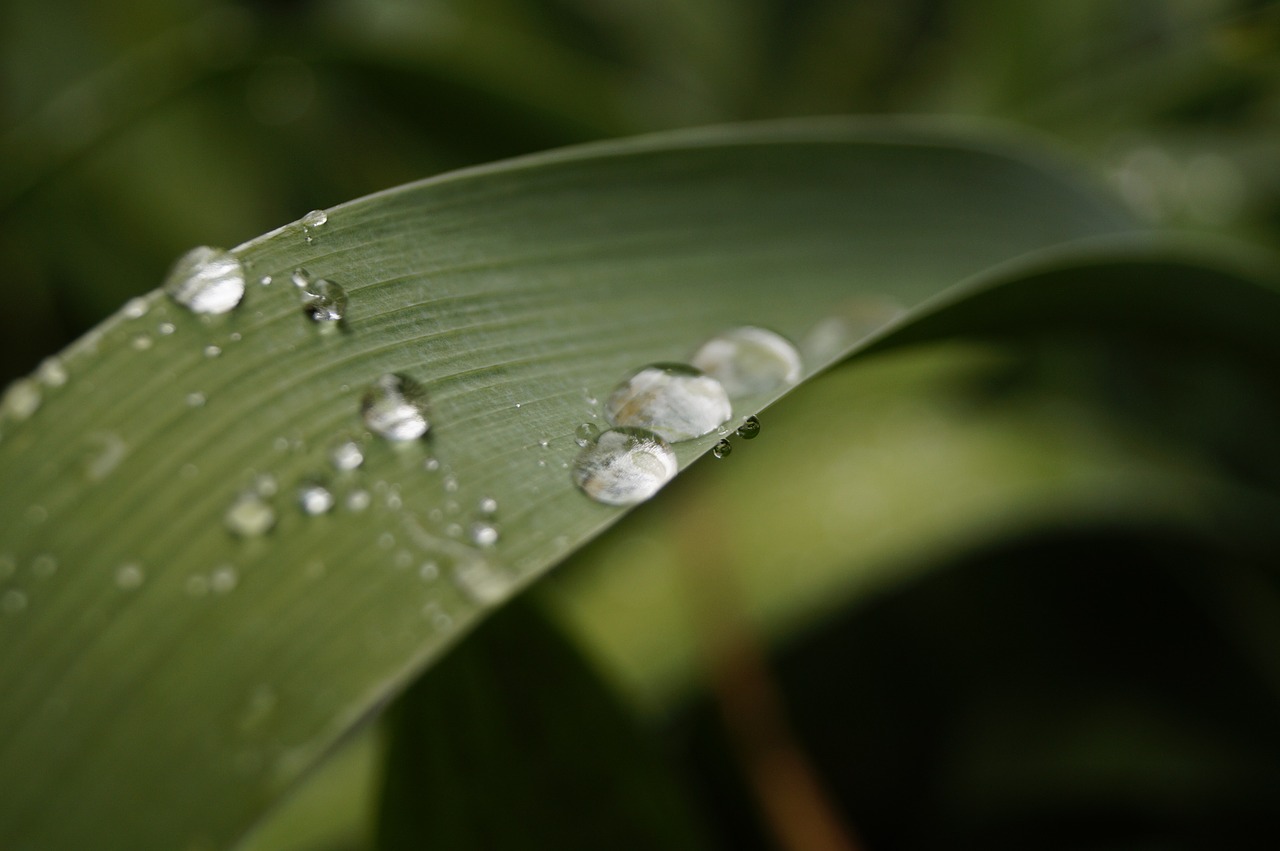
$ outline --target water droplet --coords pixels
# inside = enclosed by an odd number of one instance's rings
[[[122,590],[133,590],[142,585],[145,579],[145,574],[142,568],[136,563],[131,563],[120,566],[115,573],[115,583]]]
[[[584,448],[590,445],[596,441],[600,433],[599,429],[594,423],[588,422],[583,422],[575,430],[575,441],[577,445]]]
[[[34,576],[38,578],[48,578],[55,574],[58,568],[58,563],[56,558],[50,554],[45,553],[38,556],[32,561],[31,571]]]
[[[389,532],[382,532],[377,539],[378,546],[383,549],[388,550],[393,549],[396,544],[395,536]]]
[[[9,418],[18,422],[26,420],[40,407],[42,400],[42,394],[37,384],[30,379],[24,378],[15,381],[9,386],[0,402],[0,410]]]
[[[712,447],[712,454],[714,458],[721,459],[729,455],[732,451],[732,445],[727,439],[721,439]]]
[[[211,590],[218,594],[226,594],[233,590],[238,584],[239,579],[237,569],[229,564],[224,564],[215,569],[210,575],[208,583]]]
[[[311,281],[298,289],[304,314],[311,320],[318,323],[337,323],[343,320],[347,312],[348,298],[344,288],[338,283],[323,278]]]
[[[743,326],[722,333],[705,342],[692,358],[692,364],[718,380],[731,398],[771,392],[795,383],[801,378],[802,365],[799,353],[789,341],[774,332],[754,326]]]
[[[336,470],[345,472],[357,469],[363,464],[364,456],[360,446],[353,440],[344,440],[336,445],[330,453],[330,459],[333,466]]]
[[[123,307],[122,312],[125,317],[132,319],[136,319],[141,318],[146,315],[149,309],[149,304],[145,297],[140,296],[128,300]]]
[[[376,434],[393,441],[408,441],[422,437],[430,429],[426,413],[426,394],[422,387],[410,378],[394,374],[385,374],[374,381],[362,398],[361,411],[365,424]]]
[[[273,282],[273,277],[270,275],[263,275],[259,281],[260,286],[266,287],[271,285]]]
[[[24,610],[27,605],[27,597],[25,593],[18,589],[9,589],[0,599],[0,610],[7,614],[16,614]]]
[[[474,545],[482,547],[492,547],[499,541],[500,535],[498,528],[491,523],[483,521],[477,521],[470,526],[470,537]]]
[[[239,332],[233,332],[229,335],[229,339],[234,342],[239,342],[242,338],[242,334]]]
[[[64,386],[68,379],[68,374],[60,359],[55,356],[44,359],[37,370],[37,377],[47,387],[54,388]]]
[[[433,561],[426,561],[420,565],[418,572],[419,577],[424,581],[429,582],[435,581],[438,577],[439,573],[438,565]]]
[[[453,579],[460,589],[474,603],[481,605],[490,605],[500,602],[512,591],[515,583],[513,577],[481,558],[468,558],[456,564],[453,569]]]
[[[409,568],[413,561],[413,554],[407,550],[402,549],[396,552],[393,562],[394,566],[398,569],[404,570]]]
[[[761,424],[759,420],[756,416],[748,416],[736,430],[737,435],[744,439],[749,440],[756,438],[759,434],[761,430]]]
[[[144,351],[150,349],[153,344],[153,340],[146,334],[137,336],[131,341],[132,348],[138,351]]]
[[[437,457],[429,456],[424,460],[423,465],[424,470],[431,472],[438,472],[441,468],[441,463]]]
[[[498,505],[497,500],[491,497],[484,497],[479,502],[477,507],[479,512],[486,515],[492,515],[496,513],[498,509]]]
[[[262,497],[270,497],[275,495],[278,491],[278,483],[275,477],[267,472],[256,476],[253,483],[254,490]]]
[[[327,223],[328,219],[327,213],[323,210],[316,209],[311,211],[304,216],[301,220],[302,225],[306,228],[316,228],[322,226]]]
[[[725,390],[717,380],[690,366],[679,364],[654,364],[642,368],[616,388],[604,404],[605,413],[612,425],[647,429],[672,442],[692,439],[713,431],[732,415],[730,402]]]
[[[176,327],[173,323],[167,322],[158,323],[157,329],[157,333],[162,336],[167,336],[171,335],[176,331]]]
[[[116,469],[127,453],[127,445],[118,435],[108,432],[93,432],[85,440],[91,447],[91,451],[85,462],[85,474],[90,481],[100,481]]]
[[[169,273],[164,285],[165,290],[176,303],[196,313],[207,314],[224,314],[238,305],[245,292],[245,277],[240,261],[230,252],[205,246],[191,249],[177,261]]]
[[[335,500],[333,495],[329,490],[319,483],[307,483],[300,488],[298,496],[300,506],[305,513],[312,516],[323,514],[328,512],[333,508]]]
[[[204,354],[206,358],[216,358],[222,354],[222,350],[219,346],[210,344],[204,348]]]
[[[188,407],[196,408],[205,406],[207,399],[204,393],[198,392],[192,392],[187,395],[185,400]]]
[[[572,476],[574,483],[595,501],[610,505],[632,505],[648,499],[674,476],[678,468],[677,459],[672,449],[661,437],[647,430],[635,428],[614,428],[601,433],[595,443],[583,448],[574,461]]]
[[[224,517],[225,524],[229,531],[240,537],[249,538],[261,536],[272,529],[276,520],[275,512],[259,493],[250,491],[241,494],[231,505]]]
[[[356,490],[347,495],[346,502],[347,509],[353,512],[361,512],[367,509],[371,504],[371,496],[367,490]]]

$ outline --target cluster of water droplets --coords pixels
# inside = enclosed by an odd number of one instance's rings
[[[725,425],[733,416],[733,401],[778,391],[798,381],[803,370],[800,354],[788,340],[774,332],[754,326],[741,326],[714,336],[698,348],[689,363],[658,363],[641,367],[618,384],[604,402],[603,412],[612,428],[601,433],[591,422],[579,426],[574,436],[581,449],[570,471],[574,483],[592,499],[610,505],[631,505],[648,499],[674,476],[679,466],[671,443],[689,441],[721,429],[721,439],[711,448],[714,458],[725,458],[732,450]],[[735,431],[743,439],[752,439],[760,433],[760,420],[750,415]]]

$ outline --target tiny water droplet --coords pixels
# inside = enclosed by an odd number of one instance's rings
[[[347,509],[353,512],[361,512],[365,510],[370,506],[372,501],[371,496],[368,491],[362,489],[353,491],[349,493],[346,499],[346,505]]]
[[[497,500],[491,497],[483,497],[478,503],[477,507],[479,512],[486,515],[492,515],[496,513],[498,509],[498,505]]]
[[[802,365],[799,353],[789,341],[775,332],[752,326],[743,326],[722,333],[705,342],[692,357],[692,364],[719,381],[731,398],[771,392],[798,382],[802,373]]]
[[[424,470],[431,472],[438,472],[441,468],[441,463],[437,457],[429,456],[424,460],[423,465]]]
[[[584,448],[589,446],[595,442],[599,436],[600,430],[594,423],[584,422],[579,425],[575,430],[575,441],[577,445]]]
[[[211,359],[219,356],[222,354],[222,350],[218,345],[209,344],[204,349],[204,356]]]
[[[732,451],[732,444],[726,439],[721,439],[712,447],[712,454],[714,458],[721,459],[729,455]]]
[[[188,407],[196,408],[205,406],[207,399],[204,393],[198,392],[192,392],[187,395],[185,400]]]
[[[322,226],[327,223],[328,219],[327,213],[323,210],[318,209],[308,212],[301,220],[302,225],[306,228],[316,228]]]
[[[353,440],[344,440],[336,445],[331,452],[330,459],[334,468],[339,471],[346,472],[357,469],[364,463],[364,455],[359,445]]]
[[[737,435],[742,438],[748,440],[754,439],[760,434],[761,426],[760,420],[755,416],[748,416],[736,430]]]
[[[25,593],[18,589],[9,589],[0,599],[0,610],[9,615],[16,614],[24,610],[27,605],[27,597]]]
[[[39,409],[43,398],[39,387],[32,379],[24,378],[15,381],[9,386],[0,402],[0,412],[17,423],[27,419]]]
[[[263,275],[259,280],[259,284],[264,287],[269,286],[273,283],[273,277],[270,275]]]
[[[394,548],[396,543],[394,535],[389,532],[382,532],[377,539],[378,546],[383,549],[389,550]]]
[[[303,312],[312,321],[318,323],[337,323],[342,321],[346,315],[348,307],[348,298],[344,288],[338,283],[323,278],[311,281],[299,289]]]
[[[456,493],[459,489],[459,483],[457,477],[450,473],[444,477],[443,482],[444,490],[448,493]],[[456,502],[450,502],[454,506],[454,510],[456,510]]]
[[[332,493],[325,487],[318,483],[307,483],[300,487],[298,497],[300,506],[307,515],[315,516],[329,512],[333,508],[335,500]]]
[[[491,523],[483,521],[477,521],[470,526],[470,537],[474,545],[482,547],[491,547],[497,544],[500,537],[500,533],[497,527]]]
[[[167,322],[158,323],[157,329],[157,333],[162,336],[167,336],[171,335],[176,331],[176,327],[173,323]]]
[[[255,476],[253,486],[257,494],[263,497],[270,497],[275,495],[278,491],[278,483],[275,477],[269,473],[266,473]]]
[[[476,605],[491,605],[501,601],[513,590],[515,582],[513,577],[481,558],[468,558],[456,564],[453,569],[453,579],[461,591]]]
[[[116,469],[128,452],[127,444],[117,434],[109,432],[93,432],[87,436],[86,441],[92,448],[84,463],[85,476],[91,481],[100,481]]]
[[[209,576],[209,587],[214,593],[222,594],[230,593],[238,584],[239,578],[236,568],[229,564],[224,564],[215,569]]]
[[[650,430],[666,440],[675,442],[692,439],[709,433],[730,418],[732,411],[728,396],[719,381],[688,365],[663,363],[643,367],[619,385],[605,402],[604,410],[609,422],[615,426],[634,427]]]
[[[242,334],[239,332],[233,332],[229,335],[229,339],[234,342],[239,342],[242,338]]]
[[[201,245],[191,250],[178,259],[167,276],[164,287],[169,296],[178,304],[196,313],[207,314],[224,314],[238,305],[245,293],[245,280],[243,268],[239,260],[230,252]]]
[[[144,351],[150,349],[154,343],[148,335],[143,334],[135,337],[131,342],[132,348],[138,351]]]
[[[425,390],[413,380],[397,374],[385,374],[374,381],[362,398],[361,411],[365,424],[375,433],[389,440],[398,441],[407,441],[419,438],[427,433],[430,426],[426,415],[427,401]]]
[[[123,315],[131,319],[136,319],[141,318],[146,315],[149,309],[149,304],[145,297],[139,296],[131,299],[126,302],[122,309]]]
[[[670,446],[657,434],[643,429],[622,427],[603,431],[594,443],[583,448],[574,461],[571,475],[575,484],[595,501],[610,505],[632,505],[648,499],[674,476],[678,468],[676,456]]]
[[[142,568],[136,563],[131,563],[120,566],[115,573],[115,583],[122,590],[132,590],[141,586],[145,579],[145,574]]]
[[[418,572],[419,577],[424,581],[431,582],[437,579],[439,574],[438,565],[433,561],[426,561],[420,565]]]
[[[224,516],[225,525],[231,533],[244,538],[258,537],[270,531],[276,520],[275,512],[259,493],[250,491],[242,494],[234,501]]]
[[[68,377],[67,371],[59,358],[53,356],[42,361],[36,373],[39,380],[46,386],[52,388],[60,387],[66,384]]]

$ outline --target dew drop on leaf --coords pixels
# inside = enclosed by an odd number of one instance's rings
[[[346,472],[357,469],[363,464],[364,456],[360,447],[354,440],[345,440],[338,443],[330,453],[330,459],[333,466],[337,471]]]
[[[755,416],[748,416],[736,430],[737,435],[746,440],[750,440],[755,438],[760,434],[761,428],[760,420]]]
[[[472,524],[470,530],[470,537],[474,545],[482,547],[492,547],[499,541],[500,535],[498,528],[492,523],[485,521],[479,521]]]
[[[795,383],[800,379],[802,371],[801,359],[797,350],[788,340],[772,331],[754,326],[743,326],[722,333],[706,341],[693,356],[692,362],[694,366],[720,381],[731,398],[739,398],[755,394],[772,392]]]
[[[142,568],[136,563],[129,563],[119,567],[115,573],[115,584],[122,590],[132,590],[141,586],[145,579],[145,574]]]
[[[581,447],[586,447],[595,442],[599,435],[600,431],[598,427],[594,424],[589,422],[584,422],[575,429],[575,442]]]
[[[240,495],[229,508],[224,517],[225,525],[230,532],[240,537],[251,538],[261,536],[272,529],[276,520],[275,511],[258,492],[248,491]]]
[[[728,456],[732,451],[732,444],[726,439],[721,439],[712,447],[712,454],[715,459],[722,459]]]
[[[322,226],[328,222],[327,213],[323,210],[318,209],[310,211],[301,220],[302,225],[306,228],[314,228]]]
[[[594,443],[582,449],[573,463],[571,473],[574,484],[595,501],[610,505],[633,505],[648,499],[674,476],[678,468],[676,456],[670,446],[658,434],[639,428],[620,427],[602,432]]]
[[[328,512],[333,508],[335,501],[333,494],[323,485],[314,482],[304,484],[299,490],[298,497],[300,506],[305,514],[312,516],[323,514]]]
[[[245,292],[245,275],[240,261],[230,252],[202,245],[189,251],[176,262],[165,281],[164,289],[175,302],[193,312],[203,314],[224,314],[238,305]]]
[[[689,440],[711,432],[731,417],[732,412],[728,395],[719,381],[688,365],[663,363],[643,367],[617,387],[605,402],[605,413],[611,425],[647,429],[672,442]]]
[[[296,269],[291,277],[298,291],[303,311],[307,318],[317,323],[337,323],[343,320],[347,314],[348,298],[344,288],[340,284],[323,278],[313,279],[305,269]]]
[[[420,438],[429,431],[429,423],[426,415],[427,403],[426,394],[422,387],[410,378],[394,374],[385,374],[374,381],[366,391],[361,401],[361,413],[364,421],[370,430],[382,437],[394,441],[407,441]]]

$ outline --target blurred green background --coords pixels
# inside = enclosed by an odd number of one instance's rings
[[[0,380],[22,374],[124,302],[156,285],[174,256],[194,244],[233,245],[320,208],[441,171],[566,144],[661,129],[744,119],[839,113],[925,113],[1005,119],[1045,132],[1091,163],[1144,215],[1163,223],[1222,230],[1273,243],[1280,224],[1280,6],[1246,0],[1074,0],[1050,3],[986,0],[334,0],[228,4],[182,0],[99,2],[9,0],[0,9],[0,247],[10,302],[0,316]]]
[[[7,0],[0,8],[0,255],[7,301],[0,315],[0,384],[27,372],[133,296],[156,287],[173,258],[195,244],[232,246],[316,209],[445,170],[572,143],[706,123],[815,114],[926,114],[1013,122],[1077,158],[1152,225],[1218,234],[1274,250],[1280,243],[1280,3],[1245,0],[469,0],[342,0],[251,3]],[[1275,541],[1104,518],[974,536],[928,557],[938,569],[799,626],[772,659],[796,734],[841,812],[873,848],[1276,847],[1280,789],[1280,588],[1274,580]],[[1274,454],[1227,456],[1241,422],[1255,416],[1247,445],[1267,441],[1276,411],[1250,407],[1262,394],[1235,368],[1200,360],[1202,397],[1165,387],[1183,406],[1144,397],[1175,353],[1128,342],[1068,351],[1048,345],[968,376],[945,402],[927,381],[905,396],[900,421],[886,400],[884,429],[974,410],[1033,408],[1047,421],[1064,409],[1100,434],[1120,420],[1149,426],[1161,418],[1193,445],[1208,444],[1263,491],[1275,493]],[[678,766],[711,848],[772,848],[729,750],[712,701],[697,689],[690,698],[639,710]],[[608,541],[553,578],[545,598],[593,598],[573,585],[611,554]],[[310,848],[364,848],[350,821]],[[592,632],[564,601],[566,632]],[[696,469],[678,487],[695,494],[708,474]],[[1220,416],[1189,416],[1187,397]],[[343,786],[369,781],[356,769]]]

